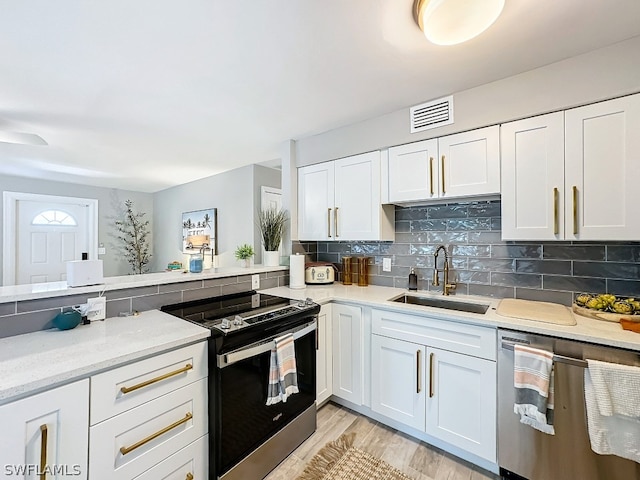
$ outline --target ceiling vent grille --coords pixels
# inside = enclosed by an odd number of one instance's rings
[[[453,116],[453,96],[449,96],[440,99],[414,106],[410,108],[410,117],[411,133],[414,133],[454,123]]]

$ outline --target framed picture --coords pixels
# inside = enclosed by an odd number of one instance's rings
[[[217,208],[182,213],[182,253],[193,253],[198,252],[204,248],[205,251],[213,251],[213,255],[217,255]]]

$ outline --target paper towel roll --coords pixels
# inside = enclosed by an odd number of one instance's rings
[[[306,287],[305,282],[305,255],[295,254],[297,255],[290,255],[290,283],[289,288],[294,289],[300,289]]]

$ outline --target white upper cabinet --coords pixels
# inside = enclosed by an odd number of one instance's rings
[[[298,236],[300,240],[394,240],[394,209],[381,204],[380,172],[381,166],[380,151],[347,157],[334,161],[298,168]]]
[[[640,130],[640,94],[505,124],[501,126],[502,162],[502,240],[637,240],[640,236],[640,222],[634,212],[640,203],[640,136],[633,134]]]
[[[566,214],[565,238],[569,240],[640,240],[640,222],[637,211],[640,201],[640,95],[634,95],[569,110],[565,113],[565,208]]]
[[[564,197],[564,112],[554,113],[512,122],[502,125],[501,140],[502,162],[502,238],[512,240],[547,240],[562,239],[564,235]]]
[[[390,203],[416,202],[441,198],[473,197],[500,193],[500,159],[499,126],[493,126],[438,138],[389,148],[388,175],[385,183],[388,188]]]

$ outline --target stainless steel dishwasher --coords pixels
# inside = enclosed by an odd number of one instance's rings
[[[588,433],[584,394],[584,370],[587,365],[584,359],[592,359],[615,363],[640,366],[640,353],[579,342],[500,329],[498,340],[498,460],[501,474],[505,479],[551,480],[640,480],[640,464],[613,455],[599,455],[591,450]],[[514,356],[514,343],[524,344],[554,352],[555,400],[555,412],[554,419],[555,435],[548,435],[521,423],[513,410],[515,395],[513,378]]]

